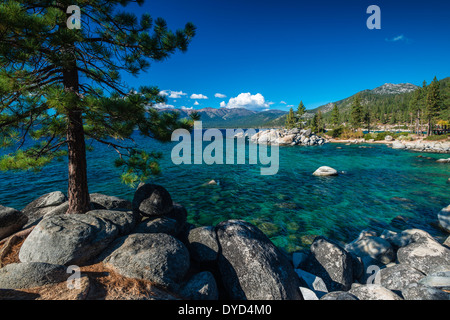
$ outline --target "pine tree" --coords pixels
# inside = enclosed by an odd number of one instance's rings
[[[366,106],[366,108],[364,108],[364,111],[363,120],[367,127],[368,132],[370,133],[372,118],[372,113],[369,106]]]
[[[306,112],[306,108],[303,103],[302,101],[301,101],[297,109],[295,116],[297,120],[298,126],[301,127],[301,120],[303,116],[304,116]]]
[[[340,122],[340,118],[339,109],[337,106],[337,104],[334,104],[332,111],[331,120],[332,125],[336,127],[337,126],[338,126]]]
[[[119,157],[115,164],[123,169],[122,180],[132,184],[159,172],[158,159],[162,156],[156,152],[145,152],[129,142],[136,128],[141,134],[164,141],[170,140],[171,132],[178,128],[192,129],[192,121],[180,120],[178,114],[161,114],[152,106],[165,101],[156,87],[131,88],[121,82],[120,74],[129,73],[135,76],[149,68],[151,61],[162,61],[177,51],[185,52],[195,33],[195,27],[189,22],[183,30],[170,31],[162,18],[154,20],[146,13],[139,19],[133,14],[120,11],[119,4],[125,6],[133,2],[142,5],[143,1],[110,0],[99,0],[83,1],[79,0],[37,1],[12,0],[0,3],[0,146],[15,147],[17,151],[0,159],[0,170],[39,170],[55,159],[68,156],[68,183],[69,213],[84,213],[89,210],[89,199],[86,156],[86,139],[94,140],[107,145],[117,151]],[[73,4],[81,9],[81,29],[73,28],[72,12],[66,13]],[[36,144],[25,149],[30,139],[35,140]]]
[[[440,86],[438,81],[435,76],[433,80],[428,89],[426,99],[426,105],[425,116],[428,123],[427,136],[431,135],[433,122],[440,113],[441,103],[442,101],[440,91]]]
[[[287,116],[285,125],[287,129],[290,129],[295,128],[296,124],[295,114],[294,113],[293,108],[290,108],[290,110]]]
[[[359,93],[355,96],[352,106],[351,113],[351,118],[350,120],[352,125],[354,129],[356,129],[360,128],[363,120],[363,112],[361,102],[361,97]]]

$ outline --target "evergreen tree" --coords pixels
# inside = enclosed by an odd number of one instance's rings
[[[351,117],[350,121],[353,128],[356,129],[360,128],[363,121],[363,109],[361,103],[361,96],[359,92],[355,97],[352,106],[351,113]]]
[[[120,156],[115,164],[123,169],[122,180],[128,183],[135,183],[159,172],[158,160],[161,155],[155,152],[145,152],[129,142],[135,129],[144,135],[164,141],[170,140],[171,132],[178,128],[192,129],[192,121],[180,120],[177,113],[160,114],[153,106],[165,101],[156,87],[130,88],[121,82],[120,73],[137,74],[148,69],[151,61],[163,61],[178,50],[185,52],[195,33],[195,27],[189,22],[183,30],[170,31],[162,18],[154,20],[146,13],[139,19],[133,14],[121,11],[116,7],[136,3],[142,5],[143,1],[110,0],[99,0],[83,1],[79,0],[37,1],[11,0],[0,3],[0,146],[14,147],[18,150],[0,159],[0,169],[17,170],[40,169],[53,160],[64,156],[68,156],[68,183],[69,213],[84,213],[89,210],[89,199],[86,156],[86,139],[94,140],[115,149]],[[81,29],[71,28],[73,13],[67,13],[68,6],[77,5],[81,10]],[[37,141],[36,145],[26,148],[30,139]]]
[[[366,106],[366,108],[364,108],[364,111],[363,120],[367,127],[368,132],[370,133],[372,117],[371,111],[369,106]]]
[[[338,109],[337,104],[334,104],[332,111],[331,120],[332,125],[336,127],[337,126],[340,124],[340,120],[339,107]]]
[[[297,109],[296,115],[295,116],[299,125],[300,128],[301,126],[301,120],[303,116],[304,116],[306,112],[306,108],[303,103],[302,101],[301,101]]]
[[[436,76],[428,88],[426,99],[426,107],[425,114],[428,125],[427,136],[431,135],[433,122],[440,113],[441,103],[442,102],[439,83]]]
[[[322,113],[323,112],[319,111],[318,112],[314,114],[311,125],[311,130],[317,134],[324,132],[324,125],[323,120]]]
[[[294,112],[292,108],[290,108],[290,110],[287,116],[285,124],[286,128],[289,129],[295,128],[296,124],[296,121]]]

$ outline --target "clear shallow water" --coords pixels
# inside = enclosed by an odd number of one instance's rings
[[[260,176],[260,165],[175,165],[171,162],[170,153],[175,143],[162,144],[142,137],[135,137],[141,148],[163,151],[164,157],[161,163],[163,174],[150,182],[162,185],[171,193],[173,200],[185,206],[189,214],[188,221],[197,225],[213,225],[228,219],[243,219],[255,224],[267,234],[275,244],[289,252],[308,246],[315,235],[322,235],[346,242],[352,241],[364,229],[382,230],[386,228],[397,231],[406,227],[393,218],[403,216],[414,226],[423,228],[435,234],[440,233],[429,224],[436,220],[436,213],[450,203],[450,194],[447,180],[450,176],[450,166],[434,161],[448,155],[414,153],[400,150],[394,150],[383,145],[353,145],[329,144],[319,147],[280,147],[280,169],[276,176]],[[57,190],[67,191],[67,173],[66,162],[55,162],[39,173],[25,172],[18,173],[0,172],[0,204],[20,209],[40,195]],[[90,193],[97,192],[132,199],[134,190],[120,183],[118,170],[113,167],[115,152],[101,145],[88,154],[88,168]],[[311,174],[319,167],[325,165],[330,166],[343,173],[336,177],[316,177]],[[219,182],[218,186],[204,185],[213,179]]]

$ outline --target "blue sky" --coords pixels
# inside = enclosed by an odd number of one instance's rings
[[[394,0],[332,0],[298,1],[274,0],[147,0],[142,7],[130,6],[126,9],[137,13],[148,12],[154,17],[163,17],[171,29],[182,28],[186,22],[193,22],[197,28],[197,33],[186,54],[177,53],[164,62],[153,63],[148,72],[136,78],[126,75],[122,78],[132,86],[155,85],[168,94],[168,106],[189,108],[220,107],[246,107],[250,109],[273,109],[288,110],[289,106],[297,106],[302,99],[308,109],[345,98],[361,90],[374,88],[387,83],[413,83],[419,85],[426,79],[429,83],[435,75],[440,79],[450,76],[450,18],[450,2],[441,0],[414,1]],[[365,24],[370,15],[365,12],[370,5],[378,5],[381,10],[381,30],[369,30]],[[219,98],[215,97],[217,93],[224,95]]]

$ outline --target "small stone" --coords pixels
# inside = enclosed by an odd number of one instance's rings
[[[313,174],[313,175],[318,176],[336,176],[338,175],[338,171],[337,170],[327,166],[325,166],[318,168]]]

